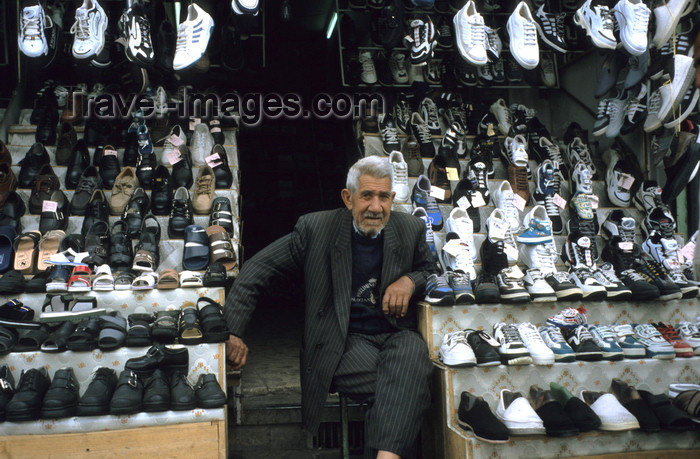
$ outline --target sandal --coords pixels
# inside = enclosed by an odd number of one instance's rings
[[[61,230],[53,230],[46,233],[39,242],[38,246],[37,267],[37,271],[44,271],[50,268],[50,266],[47,262],[51,256],[59,252],[61,241],[66,237],[66,233]]]
[[[35,314],[34,310],[27,306],[17,299],[11,299],[0,306],[0,326],[15,328],[35,328],[39,326],[39,324],[33,321]]]
[[[202,297],[197,300],[197,308],[199,312],[199,317],[204,335],[204,341],[208,343],[222,342],[226,340],[230,334],[228,327],[223,315],[222,306],[218,303],[207,297]]]
[[[149,214],[143,221],[140,233],[140,239],[136,248],[132,269],[138,271],[156,271],[159,263],[159,245],[161,234],[160,226],[157,220],[153,215]]]
[[[129,325],[126,341],[126,345],[130,347],[138,347],[149,346],[153,344],[151,333],[151,329],[154,318],[152,314],[142,313],[136,313],[128,315],[128,327]]]
[[[114,290],[114,278],[112,274],[110,266],[107,264],[103,264],[98,267],[95,272],[92,289],[95,291],[110,291]]]
[[[36,274],[33,278],[26,282],[25,289],[25,293],[46,293],[46,288],[47,280],[49,275],[49,271],[41,271]]]
[[[89,254],[83,261],[92,266],[98,266],[107,263],[109,260],[111,247],[110,242],[111,236],[108,222],[101,220],[97,220],[89,229],[85,237],[85,250]]]
[[[210,252],[210,262],[213,263],[218,261],[223,264],[227,271],[231,271],[235,268],[237,258],[228,232],[221,226],[215,225],[210,227],[206,230],[209,236]]]
[[[139,276],[134,279],[131,285],[132,290],[149,290],[154,289],[158,281],[158,273],[154,272],[142,272]]]
[[[175,340],[178,336],[178,320],[181,312],[177,310],[171,310],[169,311],[158,311],[156,314],[156,318],[151,329],[151,333],[154,341],[165,344],[170,344],[175,342]]]
[[[15,345],[14,352],[32,352],[40,350],[42,344],[48,337],[50,333],[50,329],[46,324],[42,324],[40,328],[26,331],[20,337]]]
[[[185,230],[184,240],[185,242],[182,261],[183,269],[190,270],[204,270],[209,262],[210,253],[209,246],[209,239],[205,230],[200,225],[188,225]]]
[[[216,197],[213,201],[210,215],[209,226],[223,226],[229,234],[233,234],[233,217],[230,200],[226,197]]]
[[[126,343],[127,329],[127,322],[118,311],[111,314],[107,314],[100,316],[99,320],[100,320],[101,329],[98,336],[98,346],[103,351],[110,351],[121,347]]]
[[[225,267],[219,262],[209,264],[203,278],[203,286],[208,287],[224,287],[228,279]]]
[[[180,287],[185,288],[194,288],[203,287],[203,276],[201,272],[193,271],[182,271],[180,274]]]
[[[673,404],[694,419],[694,420],[700,418],[700,390],[687,390],[679,393],[673,400]]]
[[[66,292],[68,287],[68,283],[71,273],[70,267],[66,265],[53,265],[49,272],[45,287],[46,292]]]
[[[0,294],[11,295],[11,294],[22,293],[24,292],[26,283],[24,276],[20,271],[14,269],[9,271],[2,275],[0,279]]]
[[[0,272],[6,272],[12,265],[12,260],[13,244],[16,237],[16,232],[14,227],[8,226],[0,226]]]
[[[69,321],[79,322],[88,317],[96,317],[105,314],[105,308],[97,308],[97,298],[90,296],[79,296],[68,294],[47,294],[42,307],[42,311],[40,315],[40,322],[45,323]]]
[[[179,276],[176,270],[172,269],[164,269],[159,275],[159,279],[156,286],[159,290],[163,290],[174,289],[179,288]]]
[[[20,271],[24,274],[33,274],[36,266],[37,250],[39,242],[41,239],[41,233],[36,230],[23,233],[14,240],[13,246],[15,254],[14,261],[14,269]]]
[[[0,325],[0,356],[5,355],[9,353],[13,350],[16,343],[18,339],[18,332],[12,328],[7,328]]]
[[[62,323],[50,333],[47,339],[41,344],[41,351],[49,353],[57,353],[65,351],[67,349],[66,345],[68,337],[75,331],[76,323],[68,321]]]
[[[110,266],[116,268],[123,268],[130,269],[133,263],[134,252],[131,239],[128,235],[128,225],[122,220],[117,220],[113,225],[111,229],[111,247],[109,261]]]
[[[645,390],[638,390],[639,394],[642,398],[652,409],[654,413],[659,420],[662,429],[667,430],[679,431],[694,430],[696,425],[685,412],[673,405],[669,397],[665,394],[654,394]]]
[[[184,344],[199,344],[203,342],[203,334],[198,315],[198,311],[196,307],[191,304],[191,302],[187,302],[187,306],[183,306],[179,323],[179,343]]]
[[[90,351],[97,348],[97,341],[100,330],[100,319],[96,317],[93,317],[84,319],[80,322],[78,324],[74,332],[68,337],[66,346],[69,351]]]
[[[131,290],[131,285],[136,276],[129,271],[119,271],[114,274],[114,290]]]
[[[72,274],[68,282],[68,292],[86,292],[90,291],[92,286],[90,278],[91,270],[89,266],[85,265],[78,265],[73,268]]]

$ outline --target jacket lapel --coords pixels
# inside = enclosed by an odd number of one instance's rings
[[[336,239],[331,258],[331,264],[333,288],[334,303],[338,317],[340,329],[344,335],[347,331],[349,323],[352,271],[352,259],[351,236],[352,225],[351,220],[351,213],[349,211],[341,213],[336,225]]]
[[[383,298],[383,295],[386,287],[398,277],[397,271],[400,265],[399,252],[400,246],[396,229],[391,223],[391,218],[384,229],[383,258],[382,262],[381,285],[380,290]]]

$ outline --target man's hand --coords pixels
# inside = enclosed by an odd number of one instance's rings
[[[232,369],[237,370],[241,369],[247,363],[248,348],[241,338],[240,338],[231,334],[226,342],[226,358]]]
[[[388,286],[384,294],[382,304],[382,309],[385,314],[396,317],[397,318],[404,317],[407,311],[409,303],[415,287],[413,281],[407,276],[403,276]]]

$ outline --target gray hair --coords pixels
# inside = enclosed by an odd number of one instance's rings
[[[392,182],[392,188],[393,186],[393,179],[392,168],[387,158],[373,155],[361,159],[351,166],[348,172],[346,182],[346,187],[353,193],[359,189],[359,180],[360,176],[365,175],[380,179],[387,177],[389,177]]]

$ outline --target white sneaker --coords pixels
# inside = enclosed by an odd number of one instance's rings
[[[206,159],[205,158],[210,155],[215,143],[213,137],[210,132],[208,125],[204,123],[200,123],[195,126],[192,136],[190,151],[191,155],[192,165],[199,167],[207,165]]]
[[[470,280],[476,279],[476,273],[473,261],[472,254],[474,251],[473,241],[466,240],[462,240],[457,233],[451,232],[447,232],[445,239],[445,245],[454,239],[460,245],[454,250],[452,250],[452,254],[445,250],[441,250],[442,259],[446,270],[459,271],[468,275]]]
[[[615,361],[622,360],[624,356],[623,350],[617,342],[617,336],[608,325],[598,325],[588,324],[586,325],[596,345],[601,349],[604,360]]]
[[[538,268],[529,268],[526,272],[523,278],[523,283],[529,294],[532,302],[552,302],[557,301],[557,297],[555,291],[545,279],[543,274]]]
[[[595,166],[591,157],[589,147],[578,137],[576,137],[566,146],[565,151],[569,165],[569,167],[573,169],[579,162],[583,162],[585,166],[590,172],[591,178],[596,175],[597,169]],[[591,194],[592,192],[585,194]]]
[[[377,81],[377,75],[372,55],[370,51],[364,51],[359,54],[359,61],[362,67],[362,71],[360,77],[362,81],[367,84],[375,84]]]
[[[652,41],[655,48],[660,48],[668,42],[676,28],[681,17],[688,12],[691,7],[695,5],[695,0],[669,0],[664,3],[659,3],[654,10],[655,21],[656,27],[654,36]]]
[[[498,60],[500,56],[503,46],[502,41],[498,33],[498,29],[494,29],[488,26],[485,26],[485,35],[484,46],[489,57],[491,61]]]
[[[439,358],[445,365],[455,367],[475,367],[477,362],[475,355],[471,347],[467,341],[465,332],[461,330],[449,333],[443,335],[443,340],[439,352]]]
[[[501,134],[505,136],[508,135],[512,125],[512,118],[510,110],[503,98],[499,99],[490,106],[490,111],[495,117],[498,123],[498,127]]]
[[[520,323],[516,325],[521,338],[532,358],[535,365],[552,365],[555,361],[555,356],[552,350],[545,344],[536,327],[532,323],[526,322],[528,323]]]
[[[395,201],[402,203],[408,203],[410,198],[410,191],[408,181],[408,167],[401,152],[397,151],[392,151],[389,157],[389,161],[392,167],[392,191],[395,192]]]
[[[502,363],[506,365],[524,365],[531,364],[533,361],[529,353],[520,336],[516,326],[512,324],[501,323],[494,324],[494,331],[492,335],[495,340],[499,342],[498,352]]]
[[[634,56],[638,56],[642,54],[647,50],[648,42],[647,36],[648,30],[649,17],[651,13],[650,9],[646,6],[642,0],[620,0],[614,7],[615,16],[620,27],[620,37],[623,45],[628,52]]]
[[[661,334],[652,324],[647,323],[634,325],[635,338],[646,348],[646,357],[657,359],[671,359],[675,358],[676,354],[672,344],[665,340]]]
[[[22,9],[22,13],[19,22],[19,26],[18,43],[20,51],[29,57],[37,57],[48,54],[49,49],[46,36],[43,29],[52,27],[53,23],[51,17],[47,16],[41,3],[37,1],[36,5],[26,6]]]
[[[625,408],[621,404],[613,394],[582,391],[581,397],[591,408],[601,420],[601,424],[598,428],[601,430],[612,431],[620,431],[638,429],[640,426],[638,420]]]
[[[643,129],[646,132],[651,132],[661,127],[669,116],[673,98],[672,93],[672,85],[670,84],[663,84],[660,86],[650,94],[647,109],[647,115],[644,122]]]
[[[587,35],[590,36],[594,46],[606,49],[616,49],[617,42],[614,36],[614,21],[613,16],[608,6],[597,4],[599,5],[591,6],[592,0],[588,0],[575,12],[575,22],[586,31]]]
[[[499,402],[496,411],[496,415],[505,425],[512,435],[544,435],[546,432],[542,420],[537,414],[527,399],[518,392],[512,392],[502,388],[500,393]]]
[[[531,70],[535,68],[539,63],[539,49],[536,24],[533,18],[530,10],[526,2],[521,1],[516,7],[507,22],[507,28],[510,38],[510,49],[511,53],[515,59],[523,68]]]
[[[70,32],[76,36],[72,48],[72,53],[75,58],[84,59],[90,58],[100,53],[105,45],[105,35],[108,25],[108,18],[104,10],[97,0],[84,0],[83,4],[76,10],[75,17],[76,21],[71,28]]]
[[[404,53],[399,51],[393,51],[390,57],[389,63],[394,81],[398,84],[405,84],[409,81],[406,61],[406,57]]]
[[[610,138],[614,138],[618,136],[624,123],[628,101],[630,96],[626,93],[617,97],[608,99],[607,112],[608,118],[609,120],[607,128],[605,132],[606,137]]]
[[[524,136],[520,134],[511,137],[506,137],[504,141],[505,154],[508,156],[510,163],[517,167],[527,167],[529,160],[527,150],[527,142]]]
[[[473,65],[482,66],[488,62],[487,53],[484,45],[486,40],[484,18],[476,11],[476,6],[473,0],[469,0],[462,9],[457,12],[453,19],[455,29],[456,41],[458,49],[462,57]]]
[[[686,341],[693,349],[694,355],[700,355],[700,332],[695,324],[688,321],[681,321],[675,325],[675,328],[682,340]]]
[[[520,216],[518,210],[513,203],[514,195],[511,184],[507,180],[503,180],[494,190],[491,190],[491,195],[496,207],[502,211],[505,218],[510,225],[511,232],[516,233],[520,231]]]
[[[573,362],[575,359],[575,354],[573,350],[566,342],[561,332],[560,328],[550,325],[542,325],[538,330],[543,341],[552,351],[554,354],[556,362]]]
[[[173,165],[172,161],[176,161],[179,156],[171,157],[171,153],[175,151],[180,152],[180,148],[186,148],[187,141],[185,133],[179,125],[175,125],[171,129],[170,133],[163,139],[163,148],[161,158],[161,163],[166,166]]]
[[[616,148],[610,148],[603,154],[603,162],[607,165],[606,172],[606,184],[608,196],[613,205],[620,207],[629,207],[631,204],[632,195],[631,191],[620,186],[620,183],[623,178],[623,171],[621,167],[617,167],[618,162],[622,161],[620,154]]]
[[[470,218],[466,210],[460,207],[454,207],[445,222],[445,233],[453,232],[457,234],[462,241],[466,241],[467,245],[471,242],[471,259],[476,260],[477,256],[477,252],[474,246],[473,237],[473,222]]]
[[[435,135],[437,136],[441,135],[441,131],[437,107],[434,101],[429,97],[425,97],[420,104],[420,113],[423,119],[427,125],[431,135]]]
[[[181,23],[178,28],[177,41],[175,53],[173,61],[173,69],[177,71],[188,68],[196,63],[203,56],[205,52],[214,27],[214,20],[209,14],[194,3],[189,5],[188,10],[187,19]]]

